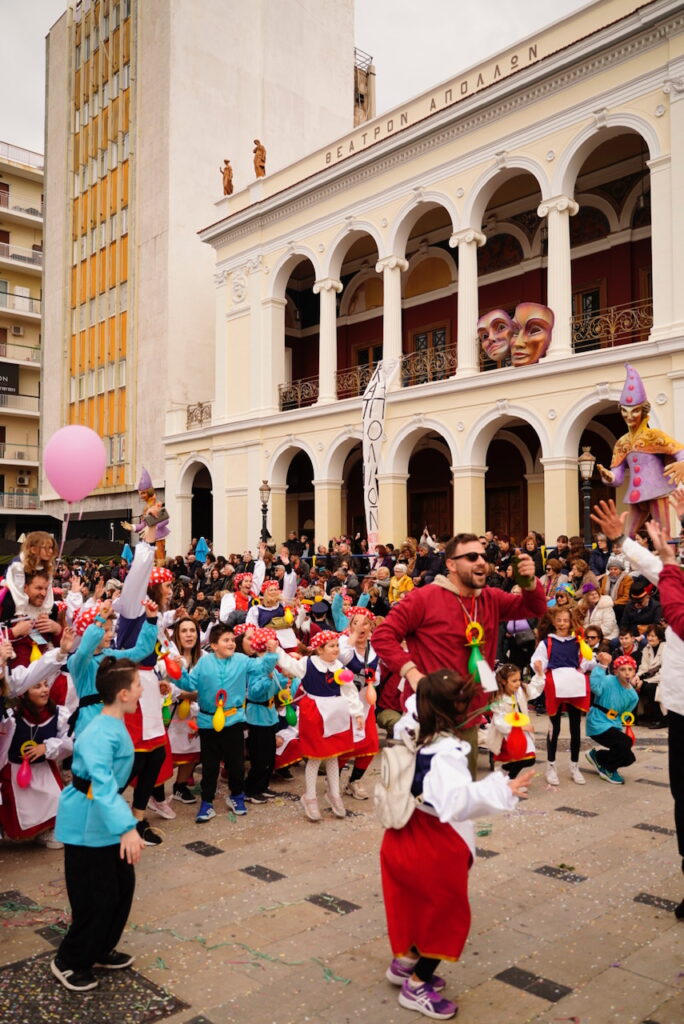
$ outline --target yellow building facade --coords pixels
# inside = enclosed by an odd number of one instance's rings
[[[677,191],[684,174],[684,5],[674,0],[601,0],[574,15],[233,196],[216,201],[217,220],[200,234],[216,251],[215,395],[196,429],[184,410],[169,412],[165,439],[167,500],[174,530],[172,547],[181,549],[189,539],[195,474],[211,474],[215,551],[239,551],[255,544],[260,524],[259,484],[266,479],[272,488],[268,528],[278,542],[292,529],[308,532],[320,544],[341,533],[363,531],[361,492],[361,393],[379,357],[399,362],[387,405],[380,474],[380,535],[395,543],[427,526],[438,532],[493,529],[519,536],[534,528],[552,539],[579,531],[578,454],[588,444],[600,462],[608,462],[614,440],[625,431],[617,407],[627,360],[639,369],[652,404],[651,422],[684,441],[684,209]],[[546,303],[555,313],[553,340],[545,358],[531,366],[498,366],[481,357],[476,328],[478,316],[495,307],[511,310],[524,299]]]
[[[40,399],[42,285],[43,273],[43,155],[0,141],[0,531],[7,537],[14,537],[35,524],[39,528],[40,506],[38,491]]]

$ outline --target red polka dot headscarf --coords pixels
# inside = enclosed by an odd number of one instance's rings
[[[149,580],[149,586],[151,586],[159,584],[172,583],[174,578],[172,572],[165,567],[157,566],[152,569]]]
[[[323,630],[315,634],[309,645],[311,649],[316,650],[320,647],[326,644],[339,639],[339,633],[329,630]]]
[[[267,642],[272,639],[277,639],[277,632],[273,629],[265,627],[266,628],[255,628],[249,637],[249,641],[254,650],[260,653],[266,651]]]
[[[356,616],[362,616],[368,618],[371,623],[375,622],[375,615],[367,606],[355,606],[345,610],[345,614],[349,617],[350,620]]]
[[[253,630],[256,628],[253,624],[241,623],[234,626],[233,633],[235,637],[243,636],[249,629]]]
[[[279,584],[277,580],[265,580],[261,588],[261,593],[264,594],[268,589],[273,589],[280,590]]]
[[[625,666],[631,666],[636,670],[637,667],[635,659],[628,655],[621,655],[614,659],[613,664],[613,668],[616,669]]]
[[[234,579],[235,583],[235,589],[238,589],[243,580],[247,579],[251,582],[253,578],[253,573],[240,573],[235,575]]]
[[[78,636],[82,636],[86,629],[93,624],[97,615],[101,613],[102,607],[101,602],[95,605],[84,609],[74,617],[74,629]]]

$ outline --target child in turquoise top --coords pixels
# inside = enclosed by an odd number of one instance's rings
[[[144,843],[136,828],[136,820],[121,795],[130,775],[134,757],[133,745],[124,723],[124,715],[135,711],[141,691],[136,664],[129,660],[107,657],[98,669],[96,685],[103,702],[102,710],[79,735],[74,746],[71,784],[61,793],[55,830],[57,838],[65,844],[65,881],[72,912],[72,922],[51,964],[51,971],[66,988],[80,993],[97,987],[98,981],[92,971],[93,966],[114,969],[129,968],[134,958],[115,949],[130,912],[135,884],[134,864],[138,862]]]
[[[202,801],[196,821],[202,824],[215,816],[213,805],[221,762],[226,763],[230,794],[226,799],[229,809],[240,815],[246,814],[244,787],[244,741],[243,732],[248,684],[252,700],[265,700],[269,684],[268,674],[276,667],[277,640],[269,640],[266,654],[263,659],[252,659],[243,654],[236,653],[236,643],[233,631],[220,622],[212,628],[209,639],[212,654],[204,655],[188,674],[185,669],[177,683],[183,690],[197,690],[199,709],[198,720],[202,769],[201,793]],[[224,724],[217,730],[214,724],[214,717],[221,696],[223,700]]]
[[[628,655],[622,655],[612,662],[615,675],[609,674],[607,670],[611,663],[611,655],[605,651],[596,655],[599,665],[591,672],[590,683],[593,697],[592,706],[587,717],[586,734],[608,749],[604,751],[593,748],[586,753],[587,758],[605,781],[615,784],[624,784],[625,780],[618,772],[619,768],[631,765],[636,759],[632,750],[632,740],[623,730],[622,714],[631,715],[638,703],[638,692],[631,686],[636,676],[637,667],[635,660]]]
[[[250,768],[245,781],[245,800],[251,803],[262,804],[279,795],[268,787],[275,766],[276,744],[276,733],[279,723],[279,718],[275,698],[282,689],[289,689],[290,681],[274,668],[270,673],[265,672],[256,684],[250,680],[245,711],[247,723],[249,727],[247,746]],[[259,660],[266,650],[269,639],[279,642],[276,631],[268,628],[249,627],[237,641],[238,646],[248,656]]]
[[[96,686],[96,678],[100,664],[107,656],[117,659],[126,658],[138,663],[153,652],[157,641],[157,606],[149,601],[146,606],[147,617],[134,647],[126,650],[117,650],[110,646],[114,631],[114,614],[111,601],[107,600],[98,607],[82,612],[75,622],[76,633],[81,632],[82,636],[78,649],[68,658],[67,669],[73,681],[79,700],[79,705],[74,718],[74,734],[77,738],[92,719],[100,713],[103,703]]]

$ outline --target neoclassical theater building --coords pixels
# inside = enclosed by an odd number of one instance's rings
[[[199,232],[216,253],[215,367],[196,403],[168,414],[166,425],[166,502],[172,517],[174,550],[187,541],[211,490],[215,549],[224,552],[255,545],[261,523],[259,487],[263,479],[271,486],[267,525],[278,542],[292,529],[309,532],[317,542],[364,528],[362,493],[361,395],[378,359],[400,361],[388,397],[380,467],[380,535],[395,543],[427,526],[440,533],[489,527],[518,537],[533,528],[554,540],[559,532],[577,533],[580,521],[578,457],[584,445],[605,465],[624,426],[617,407],[628,361],[639,369],[652,405],[651,423],[684,441],[684,4],[679,0],[600,0],[287,167],[216,203],[216,221]],[[477,335],[478,316],[497,307],[511,314],[524,301],[546,304],[556,316],[552,341],[545,357],[533,365],[499,365],[482,354]]]

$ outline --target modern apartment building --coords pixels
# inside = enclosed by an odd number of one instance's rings
[[[45,355],[43,408],[45,437],[67,422],[92,426],[105,440],[109,462],[101,488],[84,503],[84,531],[105,536],[118,535],[120,520],[139,510],[135,487],[143,463],[164,493],[163,436],[165,413],[194,406],[199,417],[214,392],[215,291],[212,252],[196,234],[212,217],[223,188],[220,168],[226,158],[232,163],[236,191],[248,189],[256,202],[271,171],[296,161],[321,143],[352,129],[356,89],[368,115],[373,101],[366,75],[363,90],[354,76],[353,0],[279,0],[277,19],[268,0],[173,0],[78,0],[54,25],[47,38]],[[266,179],[256,179],[253,158],[254,139],[260,139],[267,148]],[[61,507],[42,481],[48,506],[61,516]],[[208,496],[211,483],[208,473],[196,486]]]
[[[0,141],[0,536],[14,538],[26,530],[44,526],[38,493],[39,455],[42,284],[43,274],[43,155]]]

